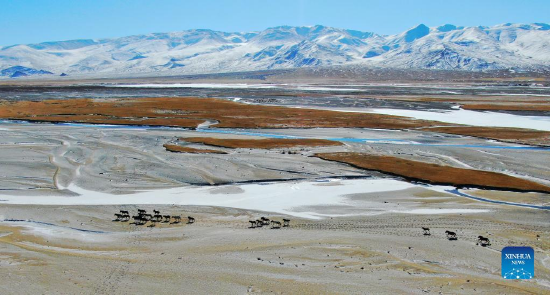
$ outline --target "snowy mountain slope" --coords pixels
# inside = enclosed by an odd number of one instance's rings
[[[89,40],[75,40],[25,45],[17,45],[0,48],[0,70],[18,66],[36,70],[27,72],[29,76],[51,71],[57,75],[64,73],[71,75],[93,74],[100,75],[120,75],[137,73],[188,74],[227,72],[339,65],[349,65],[401,68],[436,69],[477,71],[503,69],[533,69],[550,68],[550,25],[540,24],[506,24],[489,27],[461,27],[446,25],[430,28],[424,25],[417,26],[400,34],[385,36],[373,33],[319,26],[303,27],[282,26],[251,33],[231,33],[208,30],[192,30],[169,33],[156,33],[111,39]]]
[[[8,76],[12,78],[33,75],[50,75],[54,73],[52,73],[47,71],[34,69],[20,66],[14,66],[0,71],[0,76]]]
[[[400,47],[395,48],[378,59],[379,64],[392,67],[403,67],[451,70],[455,69],[475,71],[514,68],[524,69],[547,68],[550,63],[550,32],[547,27],[539,25],[515,25],[507,24],[489,28],[483,27],[454,28],[448,25],[442,30],[437,28],[431,29],[429,33],[411,42],[406,42],[404,36],[397,36],[390,44],[398,43]]]

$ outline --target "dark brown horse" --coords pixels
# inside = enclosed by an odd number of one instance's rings
[[[457,240],[457,234],[455,232],[449,231],[448,230],[446,231],[445,232],[447,236],[448,240]]]
[[[482,236],[478,236],[478,244],[484,247],[489,246],[491,245],[490,240],[487,238]]]
[[[117,213],[113,214],[115,215],[115,219],[112,221],[122,221],[122,220],[125,216],[125,215]]]
[[[426,236],[431,235],[430,230],[430,228],[426,227],[422,227],[423,232],[424,230],[424,235]]]
[[[261,217],[262,223],[262,225],[269,225],[270,223],[270,219],[269,219],[265,217]]]
[[[173,216],[171,217],[175,220],[170,224],[177,224],[181,223],[181,216],[177,215],[179,216]]]
[[[275,229],[280,229],[281,227],[281,222],[277,221],[273,221],[272,219],[271,223],[272,227],[270,228]]]
[[[289,227],[290,225],[290,219],[283,219],[283,227]]]
[[[147,219],[146,221],[142,216],[143,215],[137,215],[132,217],[134,220],[133,224],[138,225],[145,225],[143,224],[147,223]]]
[[[264,224],[263,220],[256,220],[256,227],[260,228],[263,227]]]

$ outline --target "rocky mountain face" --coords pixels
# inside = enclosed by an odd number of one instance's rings
[[[430,28],[422,24],[396,35],[386,35],[321,26],[303,27],[280,26],[259,32],[241,33],[231,33],[208,30],[192,30],[169,33],[156,33],[111,39],[58,41],[36,44],[8,46],[0,49],[0,77],[13,77],[51,74],[120,76],[143,73],[154,73],[167,75],[213,73],[343,65],[386,68],[413,69],[432,69],[478,71],[509,69],[516,70],[534,70],[550,68],[550,24],[506,24],[489,27],[458,27],[450,24]]]

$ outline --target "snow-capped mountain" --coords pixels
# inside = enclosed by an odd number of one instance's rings
[[[113,39],[60,41],[36,44],[8,46],[0,49],[0,69],[5,77],[11,77],[19,68],[24,75],[51,74],[81,75],[85,74],[118,75],[145,73],[158,73],[168,75],[229,72],[341,65],[347,65],[398,68],[435,69],[477,71],[507,69],[533,70],[550,68],[550,24],[506,24],[489,27],[458,27],[450,24],[431,28],[424,25],[419,25],[400,34],[386,36],[373,33],[319,26],[303,27],[282,26],[251,33],[231,33],[208,30],[192,30],[170,33],[159,33],[131,36]]]

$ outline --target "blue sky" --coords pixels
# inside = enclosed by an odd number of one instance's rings
[[[465,0],[448,1],[440,0],[386,0],[380,1],[358,0],[274,0],[270,1],[256,0],[196,0],[190,1],[178,0],[0,0],[0,45],[6,45],[86,38],[107,38],[155,32],[167,32],[198,28],[228,31],[252,31],[280,25],[321,25],[387,34],[399,33],[420,23],[432,26],[448,23],[467,26],[492,25],[510,22],[517,23],[550,22],[550,0],[479,0],[475,1]]]

